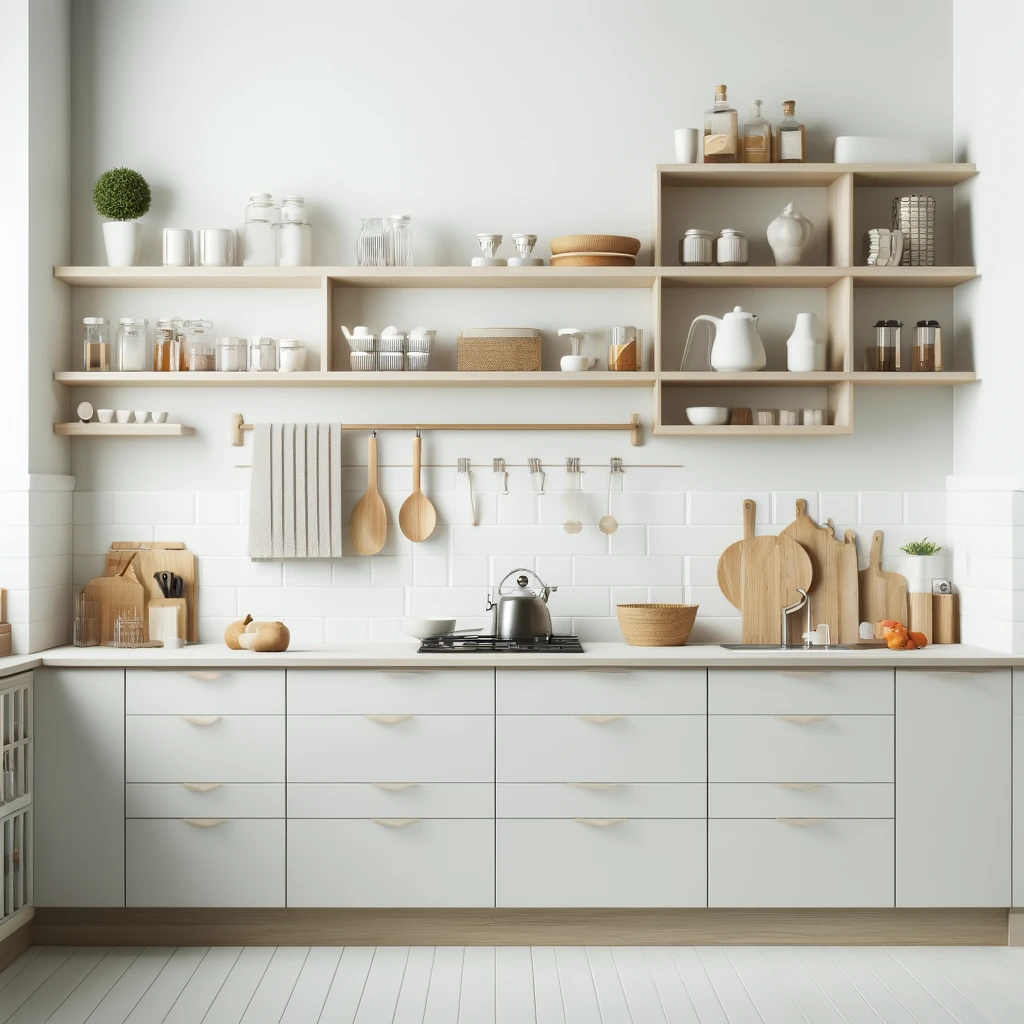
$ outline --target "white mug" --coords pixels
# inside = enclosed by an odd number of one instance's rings
[[[166,228],[162,231],[162,266],[184,267],[192,265],[192,233],[190,229]]]
[[[199,266],[232,266],[234,262],[234,234],[231,229],[219,228],[204,228],[199,230]]]
[[[700,129],[694,128],[682,128],[674,130],[675,141],[676,163],[698,163]]]

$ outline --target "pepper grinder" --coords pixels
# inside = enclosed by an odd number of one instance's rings
[[[543,259],[530,256],[538,238],[535,234],[512,234],[512,240],[519,255],[508,259],[508,266],[513,267],[520,266],[544,266]]]

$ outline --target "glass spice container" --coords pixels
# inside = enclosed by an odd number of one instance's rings
[[[250,202],[245,211],[245,222],[243,234],[243,266],[278,266],[277,239],[277,228],[279,224],[278,210],[273,203],[272,195],[268,193],[257,193],[250,196]]]
[[[213,341],[213,321],[199,319],[185,320],[185,337],[180,351],[179,366],[181,371],[199,372],[212,371],[215,367]]]
[[[84,332],[83,351],[85,371],[108,372],[112,369],[111,360],[111,350],[109,332],[109,320],[101,317],[85,317],[83,321]]]
[[[413,266],[413,242],[411,226],[411,217],[407,215],[393,215],[387,218],[386,248],[387,254],[387,262],[389,266]]]
[[[795,101],[788,100],[783,103],[783,118],[776,127],[775,148],[775,162],[783,163],[790,162],[805,162],[806,157],[805,144],[805,127],[795,118]]]
[[[742,155],[744,163],[772,163],[772,132],[770,123],[761,115],[762,100],[753,100],[750,104],[748,121],[744,124],[743,139],[743,150]]]
[[[915,340],[912,352],[911,369],[916,372],[931,372],[943,370],[941,331],[941,327],[936,320],[919,320],[916,324]]]
[[[178,354],[175,321],[171,318],[161,318],[157,320],[154,336],[152,354],[152,368],[154,372],[168,372],[178,367]]]
[[[246,370],[246,346],[245,339],[234,337],[223,337],[217,339],[215,350],[215,370],[223,372],[239,372]]]
[[[739,158],[738,127],[737,111],[728,105],[725,85],[717,85],[715,91],[715,103],[704,114],[704,127],[703,150],[705,163],[738,162]]]
[[[304,196],[284,196],[280,210],[280,222],[278,230],[278,266],[311,266],[311,226],[306,217]]]
[[[146,339],[148,320],[141,318],[120,318],[117,339],[118,368],[122,372],[140,372],[145,371],[149,362]]]
[[[876,372],[894,372],[900,370],[901,366],[900,352],[902,323],[897,320],[878,320],[873,327],[874,337],[873,344],[865,349],[865,357],[864,370]]]
[[[248,345],[248,365],[250,371],[277,371],[278,367],[277,358],[277,345],[275,339],[268,337],[250,337]]]
[[[714,261],[714,236],[712,232],[702,229],[693,228],[685,230],[684,237],[679,244],[679,260],[681,265],[688,266],[710,266]]]
[[[609,330],[609,340],[608,367],[610,371],[640,371],[643,367],[643,330],[629,325],[628,327],[614,327]]]

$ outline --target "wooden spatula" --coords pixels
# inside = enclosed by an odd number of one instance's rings
[[[361,555],[374,555],[383,548],[386,541],[387,525],[387,510],[378,490],[377,443],[375,431],[371,433],[368,445],[368,489],[353,509],[350,519],[350,537],[354,550]]]
[[[860,592],[859,599],[861,621],[875,623],[884,619],[891,619],[907,624],[907,589],[906,578],[899,574],[881,570],[881,553],[884,533],[879,530],[873,533],[868,567],[859,573]]]
[[[399,514],[399,524],[402,532],[411,542],[424,542],[432,533],[436,524],[436,512],[432,504],[422,491],[420,482],[421,470],[421,439],[418,432],[413,441],[413,487],[412,492],[402,505]]]

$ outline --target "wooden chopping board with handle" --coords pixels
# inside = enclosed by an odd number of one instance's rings
[[[881,567],[881,555],[883,540],[883,532],[877,529],[872,536],[868,567],[859,573],[859,596],[860,620],[875,623],[884,619],[891,619],[906,624],[908,611],[906,578],[898,573],[883,571]]]
[[[810,557],[813,570],[813,584],[809,591],[810,597],[812,629],[821,623],[828,623],[833,643],[857,643],[859,638],[859,571],[855,532],[847,531],[842,542],[835,537],[834,526],[830,520],[827,526],[819,526],[806,514],[806,500],[796,499],[796,519],[781,532],[802,546]],[[802,609],[789,627],[798,636],[805,620],[806,612]]]
[[[113,644],[115,621],[122,612],[135,611],[145,623],[145,591],[136,574],[133,558],[129,557],[115,574],[94,578],[87,582],[84,589],[84,596],[87,601],[95,602],[98,625],[98,635],[100,646]]]
[[[729,546],[720,556],[717,568],[717,580],[722,593],[731,604],[738,609],[742,609],[742,555],[744,543],[754,538],[756,511],[756,503],[752,498],[743,501],[743,539]]]
[[[172,572],[183,579],[183,594],[186,604],[186,639],[191,642],[198,642],[198,592],[195,554],[189,551],[183,542],[169,541],[114,541],[106,557],[106,576],[112,576],[120,572],[127,562],[131,561],[136,576],[144,588],[147,612],[144,618],[146,639],[148,640],[148,602],[163,596],[153,575],[158,571]]]

